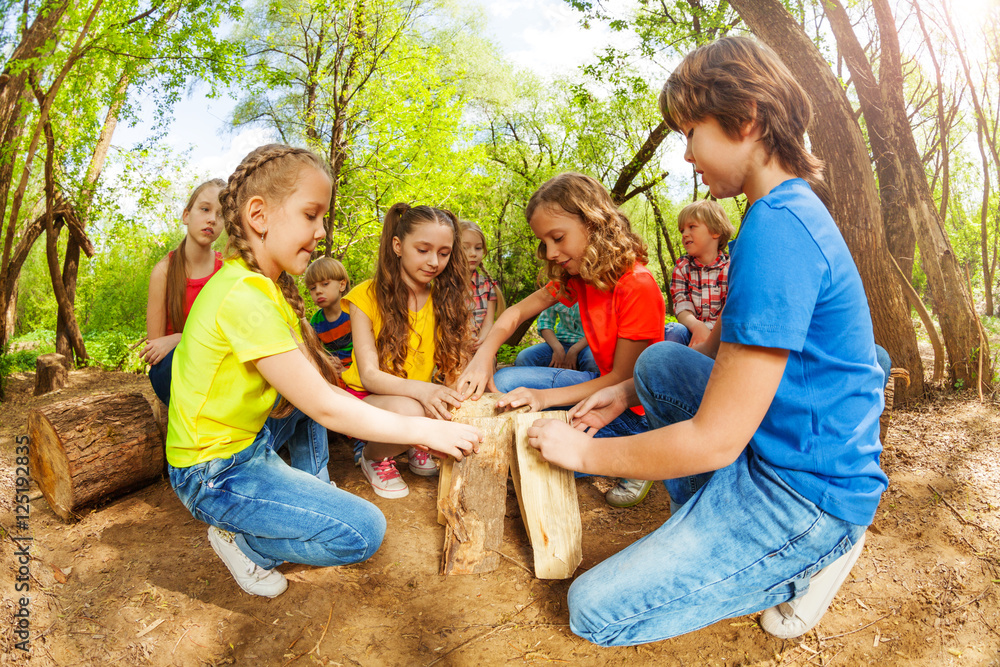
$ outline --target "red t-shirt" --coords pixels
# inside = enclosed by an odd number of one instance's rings
[[[188,279],[185,294],[184,315],[186,319],[197,296],[208,281],[223,266],[223,261],[221,252],[216,251],[215,256],[215,263],[211,274],[202,278],[194,279]],[[166,326],[166,336],[175,333],[168,311]],[[174,250],[167,254],[172,258]]]
[[[618,339],[658,342],[664,339],[665,303],[660,288],[651,272],[643,264],[637,263],[623,275],[610,291],[603,291],[575,276],[571,277],[567,284],[567,296],[560,299],[567,307],[579,302],[580,317],[587,341],[602,376],[612,371]],[[555,296],[557,289],[551,281],[546,287]],[[641,408],[635,408],[636,413],[642,414]]]

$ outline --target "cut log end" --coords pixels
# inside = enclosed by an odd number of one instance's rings
[[[38,356],[36,360],[36,371],[34,395],[39,396],[63,388],[68,381],[67,359],[63,354],[51,353]]]

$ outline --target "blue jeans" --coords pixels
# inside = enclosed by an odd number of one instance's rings
[[[552,357],[552,349],[546,341],[526,348],[517,354],[514,366],[521,366],[548,367]],[[589,346],[585,346],[577,353],[576,370],[594,373],[600,372]],[[565,352],[572,347],[571,343],[561,342]]]
[[[150,366],[148,375],[154,392],[161,402],[169,406],[170,388],[172,370],[171,366],[175,348],[173,349],[158,363]]]
[[[181,501],[196,519],[235,533],[235,542],[248,558],[267,570],[286,561],[321,566],[349,564],[369,559],[380,546],[386,529],[386,521],[379,509],[367,501],[329,484],[329,477],[324,463],[321,475],[290,467],[274,451],[279,446],[288,444],[294,461],[319,461],[323,454],[304,456],[300,453],[317,442],[310,437],[303,439],[302,422],[316,423],[297,410],[289,417],[278,420],[269,418],[253,443],[230,458],[211,460],[185,468],[168,467],[170,482]],[[324,445],[327,431],[322,428]],[[279,438],[290,438],[286,443]]]
[[[661,640],[705,627],[719,620],[752,613],[801,596],[808,588],[810,576],[850,550],[867,529],[827,514],[789,486],[748,447],[734,463],[712,473],[671,481],[681,506],[660,528],[576,578],[569,591],[570,628],[577,635],[602,646],[631,645]],[[658,343],[644,350],[635,367],[635,386],[652,429],[689,418],[698,410],[713,360],[676,343]]]
[[[583,383],[599,377],[599,373],[547,367],[525,366],[515,366],[499,369],[494,376],[494,382],[499,392],[506,393],[520,387],[535,389],[559,388]],[[629,410],[597,432],[593,437],[600,438],[617,437],[630,435],[648,430],[646,419]],[[563,406],[567,409],[573,406]]]
[[[670,322],[665,324],[664,331],[664,340],[670,342],[676,342],[685,345],[689,344],[691,337],[690,330],[684,325],[679,322]]]

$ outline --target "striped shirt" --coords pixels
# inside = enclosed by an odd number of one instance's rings
[[[670,287],[670,291],[674,304],[675,315],[685,311],[691,311],[700,322],[714,323],[721,313],[727,297],[728,291],[729,256],[720,252],[716,259],[711,265],[705,266],[689,255],[685,255],[678,260],[673,271]]]
[[[327,321],[323,310],[319,309],[312,317],[310,322],[327,351],[332,355],[339,358],[345,369],[350,367],[352,360],[353,342],[351,330],[351,322],[349,314],[345,309],[334,323]]]
[[[478,336],[484,322],[488,308],[489,302],[496,302],[497,300],[495,283],[477,270],[472,273],[471,284],[471,309],[474,326],[474,335]]]

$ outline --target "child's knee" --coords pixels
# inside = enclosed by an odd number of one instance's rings
[[[588,581],[578,578],[569,589],[568,598],[570,628],[573,633],[590,642],[602,646],[612,646],[619,631],[612,629],[612,622],[608,619],[609,615],[608,602],[614,598],[615,592],[606,590],[601,586],[590,586]]]

